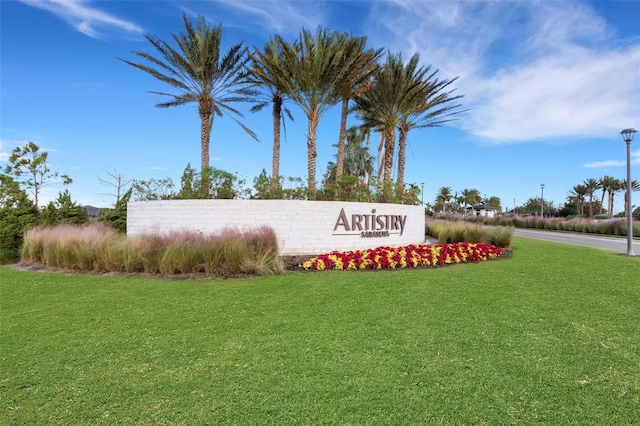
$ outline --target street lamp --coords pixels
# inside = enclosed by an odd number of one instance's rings
[[[544,218],[544,184],[541,184],[541,217]]]
[[[424,182],[422,182],[421,185],[421,205],[425,206],[424,205]]]
[[[627,230],[627,256],[635,256],[632,246],[633,238],[633,227],[631,199],[632,190],[631,173],[630,146],[634,136],[637,131],[633,128],[629,128],[621,131],[620,133],[626,143],[627,166],[626,191],[626,208]]]

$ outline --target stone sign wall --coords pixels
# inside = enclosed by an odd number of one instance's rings
[[[382,245],[397,246],[424,242],[425,220],[423,207],[394,204],[291,200],[168,200],[132,202],[128,203],[127,226],[127,235],[132,236],[148,233],[166,234],[175,231],[193,231],[212,234],[228,229],[248,230],[264,225],[271,227],[276,234],[281,255],[301,255],[358,249],[374,248]]]

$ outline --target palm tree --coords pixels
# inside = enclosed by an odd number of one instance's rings
[[[498,196],[492,196],[485,200],[485,203],[499,211],[502,211],[501,200]]]
[[[385,185],[386,192],[391,181],[394,151],[396,138],[395,131],[399,123],[403,111],[418,103],[417,99],[420,95],[423,84],[419,78],[407,78],[411,76],[415,77],[419,57],[415,54],[405,68],[400,54],[394,55],[388,54],[386,62],[380,71],[376,73],[372,88],[355,98],[357,109],[362,112],[364,124],[368,127],[384,132],[384,167],[382,179]]]
[[[600,182],[594,178],[590,178],[582,182],[586,189],[586,193],[589,197],[589,218],[591,219],[593,216],[593,201],[594,195],[597,190],[601,188]]]
[[[245,86],[244,66],[248,59],[242,42],[234,45],[222,56],[220,49],[222,33],[222,25],[210,27],[204,16],[199,16],[195,26],[184,13],[183,20],[185,31],[170,34],[178,47],[174,48],[155,35],[145,34],[145,38],[159,53],[158,57],[143,52],[133,51],[132,53],[148,61],[151,65],[136,63],[120,58],[124,62],[145,72],[176,89],[178,93],[150,92],[171,97],[169,101],[157,104],[156,107],[165,108],[193,103],[198,104],[198,111],[201,121],[201,166],[203,173],[209,166],[209,145],[214,116],[222,117],[224,111],[242,117],[241,113],[230,106],[231,103],[247,100],[250,93]],[[248,128],[232,116],[234,120],[250,135],[255,139],[255,134]]]
[[[377,71],[379,66],[377,62],[382,55],[383,49],[373,50],[374,49],[365,50],[367,37],[352,37],[343,33],[340,37],[343,64],[341,64],[345,72],[341,74],[340,78],[335,87],[336,92],[342,101],[340,128],[336,169],[336,177],[339,179],[343,172],[347,116],[349,111],[349,101],[353,98],[360,95],[370,88],[372,84],[371,80],[373,75]]]
[[[281,37],[276,36],[278,47],[283,53],[283,64],[286,69],[282,83],[283,92],[287,94],[295,104],[299,106],[308,119],[307,147],[308,163],[308,187],[310,199],[315,199],[316,184],[315,180],[317,151],[316,144],[317,127],[321,116],[325,112],[339,100],[335,90],[336,84],[344,72],[338,33],[330,33],[326,28],[318,27],[315,35],[305,29],[301,30],[298,40],[292,45],[288,44]]]
[[[290,111],[283,105],[287,97],[285,81],[286,75],[283,53],[275,38],[271,38],[265,45],[262,51],[256,49],[250,56],[251,63],[248,69],[247,82],[259,88],[259,94],[256,98],[257,103],[251,108],[251,112],[257,112],[269,105],[272,105],[273,128],[272,182],[273,185],[279,185],[280,145],[281,123],[286,135],[286,126],[282,110],[293,122],[293,117]]]
[[[624,210],[626,213],[629,197],[626,190],[627,186],[627,181],[626,179],[622,181],[622,185],[625,192],[624,203]],[[640,191],[640,183],[636,180],[631,180],[631,191],[634,192]]]
[[[584,207],[585,197],[587,194],[587,189],[585,185],[579,184],[574,186],[569,192],[569,196],[576,202],[576,210],[580,216],[584,216]]]
[[[608,214],[611,218],[613,215],[614,203],[615,193],[625,190],[624,182],[618,179],[614,179],[614,180],[610,185],[608,189]]]
[[[452,197],[451,191],[452,191],[451,187],[445,186],[444,186],[439,189],[437,196],[436,194],[436,203],[438,203],[442,202],[442,212],[444,213],[446,210],[446,204]]]
[[[467,207],[471,205],[472,206],[480,202],[482,198],[481,197],[479,190],[475,189],[466,189],[466,188],[462,190],[461,197],[465,207],[465,213]]]
[[[368,177],[372,175],[374,170],[373,162],[375,158],[370,154],[368,145],[364,144],[367,132],[358,127],[350,127],[346,133],[346,142],[343,153],[344,159],[344,171],[343,176],[346,174],[360,178],[364,184],[368,184]],[[324,177],[329,181],[336,180],[337,167],[336,163],[329,162],[327,169],[327,173]],[[335,143],[333,146],[336,147]]]
[[[400,112],[401,116],[398,128],[399,132],[398,169],[397,181],[398,185],[403,185],[406,156],[406,145],[408,133],[411,129],[418,129],[434,127],[438,127],[445,123],[453,120],[452,115],[458,114],[464,111],[455,111],[462,105],[450,103],[461,98],[461,95],[451,96],[455,89],[447,90],[450,85],[456,81],[457,77],[451,80],[440,80],[436,79],[437,70],[427,75],[431,68],[415,68],[419,56],[415,55],[405,69],[407,81],[414,80],[421,83],[421,87],[418,97],[414,99],[415,103],[407,105]]]
[[[604,199],[606,194],[611,192],[611,186],[615,183],[616,179],[609,175],[605,175],[598,181],[602,190],[602,193],[600,205],[600,214],[602,214],[604,210]],[[611,210],[610,209],[610,199],[608,199],[608,207],[607,211]]]

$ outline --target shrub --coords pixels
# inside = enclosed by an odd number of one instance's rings
[[[448,244],[460,242],[483,242],[502,247],[507,247],[511,244],[511,240],[513,232],[513,227],[479,225],[467,223],[443,221],[444,220],[428,220],[425,225],[425,234],[438,239],[438,244]]]

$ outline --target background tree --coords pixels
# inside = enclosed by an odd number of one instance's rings
[[[320,26],[314,34],[305,29],[301,31],[297,40],[292,46],[277,35],[276,41],[284,56],[283,61],[286,67],[281,87],[290,96],[292,101],[300,108],[308,119],[307,134],[308,180],[309,199],[315,199],[316,186],[317,130],[321,116],[339,101],[335,91],[336,84],[344,70],[340,67],[343,63],[341,56],[338,34]]]
[[[288,77],[284,56],[280,44],[276,42],[276,38],[271,38],[265,45],[262,51],[255,49],[250,56],[251,62],[248,68],[247,81],[250,85],[257,87],[258,92],[254,100],[255,104],[251,109],[252,113],[260,111],[268,105],[272,105],[273,133],[272,175],[271,184],[279,184],[280,144],[281,127],[286,131],[285,116],[281,115],[283,110],[290,121],[294,120],[290,111],[283,104],[288,97],[286,92],[290,87],[286,82]]]
[[[184,13],[183,18],[185,32],[171,33],[172,40],[177,44],[177,48],[173,48],[166,42],[155,35],[145,34],[145,38],[159,54],[157,57],[147,53],[136,51],[131,52],[147,61],[152,65],[137,63],[120,58],[124,62],[147,73],[176,89],[177,93],[171,93],[152,91],[152,93],[170,97],[171,100],[157,104],[156,107],[165,108],[196,103],[201,122],[201,171],[209,167],[209,145],[214,116],[222,117],[226,111],[248,134],[257,139],[254,133],[234,117],[243,115],[231,106],[232,103],[249,100],[253,92],[247,88],[244,69],[248,59],[243,43],[234,44],[225,54],[221,53],[222,25],[210,27],[204,16],[198,16],[196,26]]]
[[[593,178],[589,178],[582,183],[586,189],[586,194],[589,198],[589,219],[593,218],[593,199],[596,191],[600,189],[601,185],[599,181]]]
[[[358,177],[362,183],[368,184],[367,178],[373,174],[374,170],[374,162],[375,158],[371,155],[365,142],[366,134],[361,128],[354,126],[347,130],[346,135],[346,143],[343,152],[343,174]],[[326,181],[335,181],[337,176],[337,163],[329,162],[327,167],[327,171],[324,177]]]
[[[23,240],[24,233],[27,228],[37,223],[39,214],[38,209],[34,202],[29,199],[26,191],[22,190],[17,182],[8,175],[0,173],[0,263],[9,262],[18,259]]]
[[[134,180],[132,179],[127,179],[120,173],[115,169],[107,173],[110,179],[102,178],[97,175],[97,179],[99,183],[105,186],[112,187],[115,193],[111,193],[103,194],[115,197],[115,203],[116,205],[119,201],[123,192],[126,191],[126,187]]]
[[[165,200],[174,198],[175,194],[174,187],[175,189],[175,184],[171,178],[163,178],[157,179],[153,178],[148,180],[138,180],[134,179],[132,183],[133,201],[140,201]]]
[[[619,192],[624,190],[623,182],[619,179],[614,179],[611,183],[608,188],[608,215],[613,218],[614,212],[614,204],[615,194]]]
[[[442,213],[446,212],[446,206],[453,196],[451,187],[446,186],[442,186],[438,191],[435,202],[436,202],[436,209],[440,207]]]
[[[604,200],[606,195],[611,191],[613,186],[615,183],[616,179],[608,175],[606,175],[598,180],[601,190],[602,188],[602,194],[600,202],[600,208],[599,212],[601,215],[604,211]],[[608,206],[607,212],[609,211],[610,203]],[[608,199],[608,204],[611,201]]]
[[[569,192],[569,198],[575,202],[577,214],[584,217],[584,210],[585,198],[587,194],[587,188],[584,184],[579,184],[573,186]]]
[[[541,208],[541,197],[531,197],[521,206],[517,207],[517,210],[520,215],[530,215],[535,216],[540,214]],[[551,216],[555,216],[557,210],[551,201],[544,200],[544,209],[545,215]]]
[[[372,85],[372,77],[377,70],[379,66],[377,62],[383,53],[383,49],[366,49],[367,37],[355,37],[348,34],[342,34],[340,40],[343,62],[340,66],[345,70],[336,83],[335,89],[338,95],[341,99],[341,115],[339,136],[337,145],[338,151],[336,157],[336,178],[340,178],[344,171],[344,159],[345,139],[347,136],[347,118],[349,110],[349,101],[367,91]]]
[[[500,212],[502,211],[501,200],[499,197],[495,196],[490,196],[486,201],[486,203],[490,206],[495,208]]]
[[[438,127],[455,119],[451,117],[464,111],[457,110],[461,105],[453,102],[461,98],[461,95],[453,96],[454,89],[449,90],[450,86],[456,81],[457,77],[451,80],[440,80],[436,79],[437,69],[429,75],[430,67],[422,68],[416,68],[418,58],[416,54],[405,68],[405,80],[411,84],[420,83],[418,95],[407,105],[399,109],[400,117],[398,128],[399,136],[397,182],[400,186],[404,184],[404,174],[406,158],[406,147],[409,130],[418,129]]]
[[[394,55],[388,54],[385,64],[375,75],[373,86],[355,99],[357,109],[361,115],[365,126],[384,132],[384,148],[383,173],[379,178],[383,183],[383,191],[387,199],[392,177],[392,171],[396,138],[395,132],[402,115],[415,105],[420,94],[422,82],[415,76],[418,72],[418,56],[414,55],[406,66],[403,62],[401,54]]]
[[[113,228],[122,233],[126,233],[127,219],[127,205],[131,198],[133,191],[132,187],[125,191],[113,209],[106,209],[101,211],[98,220],[109,224]]]
[[[468,189],[466,188],[461,191],[462,203],[464,204],[465,212],[467,207],[472,206],[480,202],[482,198],[478,189]]]
[[[87,210],[72,200],[69,192],[66,188],[63,192],[59,192],[57,199],[49,202],[46,208],[42,211],[40,223],[45,226],[52,226],[62,224],[71,224],[78,225],[86,223],[89,221]]]
[[[39,195],[42,188],[48,184],[60,181],[65,185],[72,183],[72,179],[66,175],[51,171],[48,166],[47,162],[48,156],[48,152],[40,152],[40,148],[34,142],[29,142],[22,147],[16,147],[12,152],[8,160],[9,164],[5,167],[4,172],[15,180],[19,184],[31,189],[34,199],[35,206],[39,206]]]

